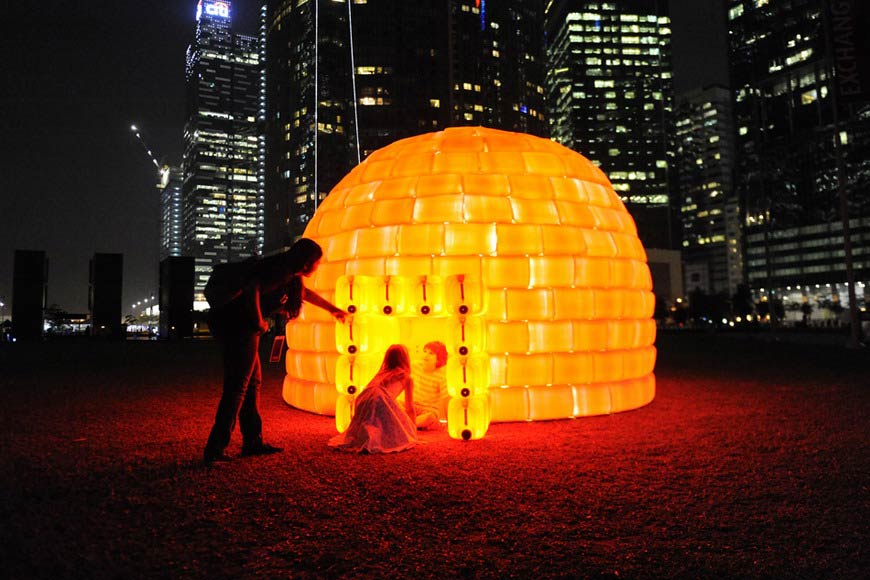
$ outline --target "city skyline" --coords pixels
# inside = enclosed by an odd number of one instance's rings
[[[137,5],[99,1],[81,7],[51,0],[37,5],[16,5],[4,26],[16,25],[4,33],[3,45],[14,58],[4,59],[2,101],[4,190],[0,210],[0,297],[8,304],[11,300],[14,249],[45,250],[49,260],[48,301],[74,313],[87,311],[88,263],[96,252],[124,253],[124,313],[135,302],[157,294],[159,235],[159,198],[156,168],[128,128],[135,123],[157,160],[178,164],[181,159],[184,106],[184,54],[192,38],[196,2],[154,2],[145,13]],[[710,11],[692,0],[671,0],[674,29],[674,82],[678,92],[724,80],[724,70],[709,64],[724,56],[709,57],[711,32],[702,31],[715,23]],[[256,34],[261,1],[233,0],[233,14],[239,33]],[[709,7],[720,3],[715,0],[705,0]]]

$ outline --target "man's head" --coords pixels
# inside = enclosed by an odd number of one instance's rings
[[[286,253],[286,258],[285,263],[290,271],[294,274],[300,274],[307,277],[314,273],[318,266],[323,254],[322,248],[315,242],[307,238],[300,238]]]

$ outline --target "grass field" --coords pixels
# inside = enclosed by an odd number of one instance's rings
[[[281,365],[268,365],[261,405],[267,441],[286,447],[281,455],[240,459],[210,470],[201,465],[201,453],[219,397],[219,355],[214,342],[47,343],[0,350],[0,575],[5,578],[578,578],[865,577],[868,567],[868,485],[870,417],[870,353],[823,346],[785,344],[698,334],[664,334],[658,338],[657,395],[651,406],[617,415],[540,423],[494,424],[483,441],[455,442],[443,432],[424,435],[425,444],[395,456],[360,456],[330,451],[325,444],[334,431],[333,419],[291,409],[280,398]],[[237,455],[240,443],[236,432],[230,452]]]

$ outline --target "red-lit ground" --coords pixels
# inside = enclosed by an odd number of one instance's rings
[[[465,443],[449,440],[445,432],[425,436],[428,444],[395,456],[358,456],[328,451],[326,441],[334,432],[332,419],[292,410],[280,400],[280,365],[270,365],[261,405],[268,441],[287,447],[283,455],[239,460],[212,470],[199,462],[218,397],[218,357],[214,343],[51,344],[0,351],[0,570],[9,578],[237,578],[244,577],[339,578],[813,577],[862,578],[867,571],[870,390],[867,372],[870,354],[818,346],[798,346],[689,334],[659,337],[658,396],[648,408],[612,416],[533,424],[494,424],[484,441]],[[238,453],[238,433],[230,450]]]

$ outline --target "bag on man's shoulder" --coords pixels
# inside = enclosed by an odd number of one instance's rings
[[[215,265],[203,292],[211,310],[219,310],[227,306],[242,294],[252,268],[257,262],[256,258],[251,258],[243,261],[223,263]]]

